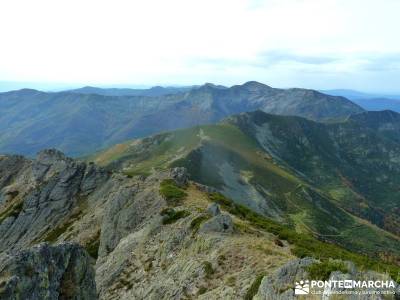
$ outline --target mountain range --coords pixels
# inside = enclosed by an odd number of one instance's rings
[[[168,87],[156,86],[146,89],[119,88],[102,88],[87,86],[81,88],[69,90],[67,91],[72,93],[81,94],[95,94],[107,96],[150,96],[148,97],[155,96],[161,96],[171,94],[175,94],[183,92],[188,91],[194,87]]]
[[[286,115],[296,115],[315,120],[323,120],[343,118],[351,114],[363,111],[363,109],[345,98],[326,95],[313,90],[297,89],[276,89],[257,82],[248,82],[242,85],[233,86],[229,88],[208,84],[188,90],[176,88],[155,88],[147,90],[134,90],[137,95],[119,95],[125,91],[105,90],[99,95],[98,89],[88,88],[77,90],[53,93],[48,93],[27,89],[8,92],[0,94],[0,153],[16,153],[33,156],[42,149],[54,147],[72,156],[85,155],[131,138],[142,137],[163,131],[217,122],[230,115],[259,109],[270,113]]]
[[[398,112],[400,112],[400,95],[378,94],[372,94],[364,93],[352,90],[346,90],[340,89],[342,90],[330,90],[320,91],[330,95],[346,97],[366,110],[370,111],[391,110]]]
[[[202,86],[142,89],[101,89],[89,87],[62,92],[48,93],[27,89],[0,94],[0,217],[0,299],[244,299],[248,300],[283,299],[296,300],[295,283],[307,278],[313,280],[393,280],[400,284],[400,188],[400,114],[391,110],[367,111],[345,98],[304,89],[276,89],[254,81],[230,87],[207,84]],[[397,299],[400,291],[398,286],[388,295],[386,299]],[[50,147],[62,148],[69,156],[56,149],[40,149]],[[324,295],[333,290],[322,288]]]

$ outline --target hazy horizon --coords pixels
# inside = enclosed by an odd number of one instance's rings
[[[32,87],[66,88],[84,86],[145,86],[196,85],[208,82],[229,86],[253,80],[265,83],[274,87],[301,87],[321,90],[336,89],[349,89],[372,93],[400,94],[398,79],[400,75],[400,41],[396,37],[400,22],[397,14],[400,9],[400,2],[395,0],[376,1],[370,0],[322,0],[232,0],[210,1],[177,0],[165,1],[92,0],[50,1],[6,0],[0,2],[0,9],[3,13],[0,22],[0,29],[3,45],[0,49],[0,81],[30,83]]]
[[[46,92],[55,92],[71,90],[86,87],[91,87],[107,89],[109,88],[124,89],[147,89],[158,86],[165,87],[183,87],[200,86],[209,83],[230,87],[236,84],[226,85],[220,83],[210,82],[204,82],[196,84],[181,85],[177,84],[105,84],[97,83],[99,84],[71,83],[56,83],[46,82],[42,83],[34,82],[10,82],[0,81],[0,93],[5,92],[23,89],[33,89]],[[391,96],[400,97],[400,89],[398,92],[388,91],[372,91],[338,87],[337,88],[321,89],[311,87],[299,86],[274,86],[266,82],[257,81],[275,88],[289,89],[292,88],[300,88],[311,89],[321,91],[345,91],[366,94],[366,96]],[[246,82],[255,80],[248,80],[237,84],[238,85],[244,84]]]

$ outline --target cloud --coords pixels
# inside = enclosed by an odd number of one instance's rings
[[[361,69],[362,71],[379,72],[396,71],[400,71],[400,52],[396,53],[376,53],[361,55],[360,56],[364,63],[362,64]]]
[[[332,88],[358,82],[368,88],[380,89],[383,81],[385,88],[398,89],[397,77],[399,65],[400,39],[396,39],[400,21],[397,15],[400,10],[400,0],[250,0],[168,0],[114,0],[58,0],[1,0],[0,34],[3,40],[0,49],[0,80],[12,81],[77,82],[84,84],[197,84],[210,81],[227,85],[250,80],[259,80],[275,86],[307,85],[316,88]]]
[[[312,65],[317,65],[328,64],[333,63],[339,59],[338,57],[330,56],[309,55],[305,54],[297,54],[293,52],[283,50],[279,50],[270,50],[259,55],[257,59],[261,64],[266,66],[283,63],[287,63],[291,62],[296,63]]]

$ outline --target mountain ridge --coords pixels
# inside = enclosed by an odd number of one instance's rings
[[[397,125],[383,134],[379,129],[378,118],[370,118],[368,128],[361,122],[351,118],[334,123],[319,123],[296,116],[282,116],[256,111],[227,118],[216,125],[203,125],[160,134],[118,145],[89,158],[99,164],[132,175],[148,176],[152,171],[169,167],[186,167],[192,180],[212,187],[241,204],[269,217],[295,224],[307,232],[311,230],[340,244],[355,249],[361,246],[367,251],[375,252],[369,243],[383,238],[381,251],[394,251],[392,243],[399,239],[397,209],[398,179],[400,174],[399,141],[393,137]],[[361,115],[397,114],[393,112],[364,112]],[[371,223],[367,227],[360,219]],[[356,234],[357,230],[361,230],[364,234]],[[359,238],[353,239],[355,233]]]
[[[73,156],[85,155],[131,138],[142,137],[162,131],[189,127],[195,125],[215,123],[230,115],[260,109],[267,112],[286,115],[297,115],[316,120],[326,120],[346,117],[351,114],[363,111],[359,106],[343,98],[325,95],[311,90],[297,89],[275,89],[255,81],[227,88],[213,85],[205,85],[176,93],[154,96],[113,96],[93,94],[82,94],[68,91],[48,93],[28,89],[0,94],[0,153],[14,153],[32,156],[42,149],[55,147]]]
[[[212,188],[189,180],[187,171],[183,168],[156,170],[148,176],[128,176],[118,172],[111,172],[93,164],[75,160],[54,149],[40,151],[36,159],[30,159],[19,156],[0,156],[0,232],[2,236],[0,243],[0,298],[23,298],[34,293],[39,298],[80,297],[84,299],[169,299],[173,298],[274,299],[282,298],[295,299],[294,284],[299,278],[320,276],[311,270],[316,269],[326,273],[322,279],[333,279],[339,274],[362,280],[371,280],[377,276],[383,280],[399,280],[397,263],[388,256],[361,255],[315,237],[309,233],[302,232],[291,224],[283,224],[260,215],[218,193]]]

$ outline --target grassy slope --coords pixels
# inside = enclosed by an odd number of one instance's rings
[[[274,116],[256,112],[251,115],[251,120],[246,119],[246,116],[240,116],[234,120],[240,128],[263,144],[262,137],[257,136],[257,126],[263,127],[264,134],[272,151],[284,163],[305,176],[302,176],[314,186],[328,193],[330,198],[335,199],[341,207],[356,215],[369,220],[375,224],[399,235],[398,200],[400,193],[398,187],[400,183],[400,145],[396,140],[388,136],[387,132],[383,132],[372,128],[376,122],[371,122],[370,127],[363,123],[356,122],[352,120],[340,123],[322,124],[295,117]],[[397,127],[400,123],[392,122],[390,116],[385,118],[384,128]],[[391,135],[399,130],[393,129]],[[381,128],[382,124],[375,126]]]
[[[312,186],[294,173],[288,168],[278,163],[259,146],[256,141],[231,124],[203,126],[159,135],[112,148],[96,157],[95,161],[101,164],[116,168],[123,168],[126,173],[132,175],[149,173],[152,168],[166,168],[172,166],[184,166],[188,168],[193,180],[219,188],[223,187],[227,184],[226,179],[221,174],[220,165],[226,163],[234,167],[234,171],[239,174],[246,173],[245,184],[253,186],[283,213],[284,220],[299,232],[311,232],[322,240],[333,241],[342,245],[349,249],[373,254],[377,252],[389,252],[399,254],[400,244],[398,238],[385,232],[366,222],[362,222],[357,218],[337,207],[330,194]],[[253,199],[233,199],[243,204]]]

